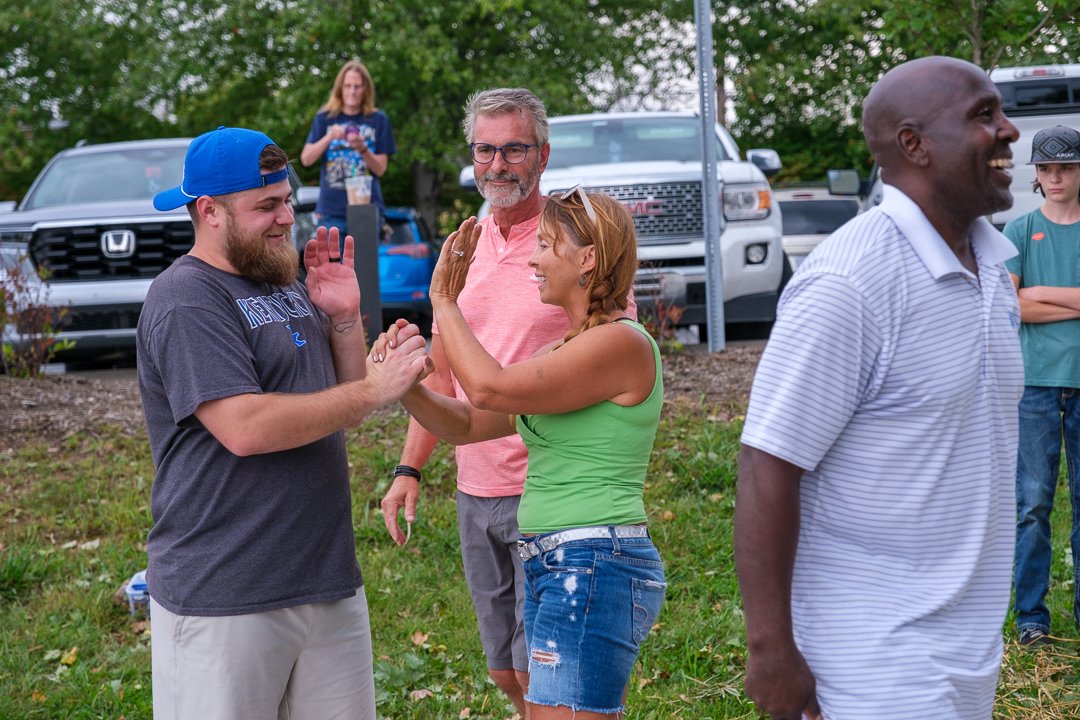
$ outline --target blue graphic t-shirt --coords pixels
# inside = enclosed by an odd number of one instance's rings
[[[320,194],[316,211],[321,215],[346,216],[347,202],[344,180],[354,175],[371,174],[366,168],[362,154],[353,150],[347,139],[332,140],[322,159],[320,170]],[[355,127],[373,153],[391,155],[397,151],[390,122],[385,114],[377,110],[369,115],[351,115],[342,113],[332,118],[324,111],[317,112],[306,142],[315,143],[324,137],[329,126],[338,124]],[[378,178],[373,176],[371,202],[385,212],[385,207]]]

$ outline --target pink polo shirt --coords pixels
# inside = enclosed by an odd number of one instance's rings
[[[535,247],[540,215],[513,226],[509,238],[504,239],[492,214],[480,220],[481,234],[467,282],[458,300],[464,318],[483,347],[503,366],[529,358],[545,345],[564,336],[568,329],[568,320],[562,308],[541,303],[537,283],[529,279],[533,271],[526,264]],[[527,454],[519,435],[515,435],[456,448],[459,490],[473,496],[486,497],[514,496],[522,493],[526,475]],[[454,381],[455,394],[460,399],[466,398],[455,376]],[[431,331],[437,335],[438,328],[436,320]]]

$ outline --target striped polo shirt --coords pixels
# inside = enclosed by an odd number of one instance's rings
[[[1018,301],[1003,262],[1016,251],[984,218],[977,221],[970,236],[978,263],[978,277],[964,268],[916,204],[898,189],[886,185],[883,204],[845,224],[810,255],[785,290],[772,334],[755,376],[742,442],[805,469],[800,485],[801,521],[792,590],[792,609],[796,641],[815,676],[826,719],[990,718],[1002,650],[1001,630],[1009,602],[1014,538],[1018,403],[1023,387]]]

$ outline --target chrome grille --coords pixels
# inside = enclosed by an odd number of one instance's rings
[[[104,223],[35,229],[30,250],[37,265],[46,267],[50,274],[50,282],[83,281],[106,279],[141,279],[154,278],[180,256],[187,253],[193,245],[194,237],[192,225],[187,219],[168,222]],[[101,244],[101,234],[111,230],[132,230],[136,235],[134,255],[124,258],[111,258],[104,255]]]
[[[640,245],[655,245],[673,243],[683,243],[703,237],[701,183],[696,181],[663,183],[601,186],[588,186],[589,192],[598,192],[606,194],[623,203],[631,211]],[[566,189],[553,192],[560,195]]]

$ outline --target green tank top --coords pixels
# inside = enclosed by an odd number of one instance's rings
[[[638,405],[626,407],[606,401],[574,411],[561,414],[518,416],[517,428],[528,450],[527,476],[518,512],[520,532],[531,534],[584,526],[638,524],[646,521],[643,497],[645,476],[659,422],[663,399],[662,365],[658,345],[640,324],[621,320],[647,336],[652,344],[655,366],[655,381],[650,395]]]

